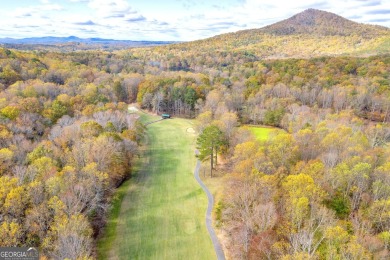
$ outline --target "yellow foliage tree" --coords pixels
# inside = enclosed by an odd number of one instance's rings
[[[22,234],[23,236],[22,228],[18,223],[14,222],[12,222],[4,221],[0,226],[0,245],[4,247],[13,247],[20,246],[21,240]]]

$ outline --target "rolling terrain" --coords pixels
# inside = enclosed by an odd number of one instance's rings
[[[390,254],[390,163],[390,45],[388,28],[359,24],[330,13],[310,9],[291,18],[263,28],[221,35],[199,41],[155,47],[125,48],[83,51],[89,44],[21,45],[34,51],[20,51],[10,48],[0,48],[0,246],[36,246],[45,258],[87,259],[95,257],[117,259],[214,259],[215,253],[203,222],[207,199],[193,177],[195,162],[195,134],[191,131],[192,121],[178,117],[197,118],[196,126],[200,133],[209,126],[217,127],[218,142],[218,163],[212,162],[209,152],[205,158],[202,177],[213,163],[217,176],[224,176],[220,182],[204,178],[205,182],[215,196],[214,218],[226,256],[237,259],[390,259]],[[128,104],[136,102],[144,109],[156,114],[170,113],[176,118],[147,125],[146,142],[142,142],[144,124],[161,118],[144,115],[140,122],[128,112]],[[262,125],[285,129],[274,134],[268,134],[268,129],[256,128],[254,134],[240,125]],[[96,249],[96,237],[101,238]]]

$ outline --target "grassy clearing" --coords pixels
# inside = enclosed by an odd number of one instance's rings
[[[251,126],[249,128],[251,131],[255,136],[258,140],[264,141],[268,139],[269,137],[270,132],[271,132],[276,129],[268,127],[263,127]]]
[[[172,119],[162,121],[148,126],[147,139],[148,144],[143,156],[138,161],[136,166],[137,170],[134,177],[126,187],[126,192],[120,206],[119,214],[111,214],[110,222],[115,223],[115,231],[110,233],[110,226],[108,225],[106,236],[102,241],[107,241],[98,244],[100,259],[216,259],[215,253],[205,226],[205,212],[207,205],[207,198],[193,176],[195,164],[194,150],[196,135],[186,130],[191,127],[190,121],[183,119]],[[159,118],[146,115],[141,119],[145,121],[152,121]],[[100,251],[109,252],[105,254]]]

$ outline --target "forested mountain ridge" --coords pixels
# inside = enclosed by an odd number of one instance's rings
[[[390,29],[385,27],[357,23],[331,13],[313,9],[309,9],[290,18],[274,24],[258,29],[243,30],[241,31],[219,35],[207,39],[191,42],[171,45],[162,47],[162,48],[176,51],[181,53],[196,49],[202,52],[217,51],[227,51],[235,53],[243,53],[248,56],[253,56],[260,59],[279,58],[308,58],[322,56],[346,55],[363,56],[390,53]]]
[[[357,23],[332,13],[314,9],[308,9],[287,19],[265,27],[258,30],[269,34],[284,35],[301,34],[323,36],[336,36],[334,35],[345,36],[360,35],[367,38],[371,38],[377,36],[390,33],[390,29],[385,27],[380,26]]]

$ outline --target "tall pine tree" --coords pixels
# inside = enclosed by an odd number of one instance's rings
[[[212,178],[212,170],[214,166],[214,153],[217,161],[217,154],[219,150],[222,146],[226,144],[226,141],[222,131],[216,126],[212,125],[205,128],[203,132],[201,133],[197,139],[197,148],[199,152],[196,157],[203,161],[210,160],[210,166],[211,171],[210,174]]]

